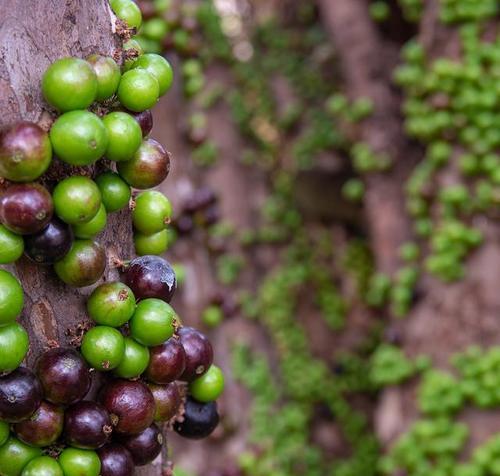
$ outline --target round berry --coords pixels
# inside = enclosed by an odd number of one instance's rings
[[[58,60],[50,65],[43,75],[42,82],[42,91],[45,98],[48,103],[60,111],[64,112],[74,110],[85,109],[94,102],[97,92],[98,84],[95,72],[89,63],[81,59],[77,58],[67,57]]]
[[[90,316],[96,323],[103,325],[114,327],[119,327],[127,323],[134,313],[136,305],[135,298],[129,287],[120,282],[109,282],[98,286],[91,294],[87,302],[87,309]]]
[[[32,446],[41,447],[45,447],[55,443],[62,433],[64,420],[64,413],[63,408],[50,403],[43,401],[33,415],[28,419],[14,425],[14,430],[18,438],[22,441]]]
[[[154,423],[137,435],[131,435],[120,437],[119,442],[131,453],[135,466],[143,466],[152,462],[160,453],[163,443],[163,437],[158,427]]]
[[[134,118],[138,123],[141,128],[143,138],[148,137],[153,127],[153,116],[150,109],[136,113],[131,113]]]
[[[147,384],[152,393],[155,400],[155,421],[164,422],[173,418],[177,413],[180,408],[182,401],[181,394],[177,385],[174,381],[165,385]]]
[[[120,111],[107,114],[103,119],[103,123],[106,128],[109,140],[106,152],[106,158],[113,161],[126,161],[132,159],[142,142],[142,131],[138,122],[129,114]]]
[[[157,384],[167,384],[179,379],[185,370],[186,364],[186,355],[183,347],[177,338],[172,337],[165,342],[150,349],[150,361],[145,374],[147,379]]]
[[[140,112],[149,109],[157,103],[159,96],[159,84],[155,77],[143,69],[131,69],[123,74],[118,89],[118,98],[121,104],[126,108],[135,112]]]
[[[15,182],[29,182],[37,179],[46,171],[50,164],[52,159],[52,148],[48,134],[35,123],[22,121],[0,130],[0,176]]]
[[[21,363],[24,359],[29,349],[29,337],[25,329],[21,325],[14,321],[13,323],[1,326],[0,327],[0,373],[10,372],[18,368]]]
[[[149,235],[145,235],[141,233],[135,232],[134,235],[134,242],[136,254],[139,256],[150,255],[161,255],[167,250],[168,246],[168,230],[162,230],[162,231]]]
[[[99,189],[94,181],[84,176],[71,176],[58,183],[53,192],[53,197],[56,214],[65,222],[73,225],[87,222],[94,218],[98,212],[101,204],[101,197]]]
[[[152,190],[143,192],[138,195],[135,201],[135,205],[132,214],[132,218],[135,229],[144,234],[149,235],[159,232],[165,229],[170,222],[172,213],[172,207],[168,198],[160,192]]]
[[[141,11],[137,5],[131,0],[111,0],[110,4],[116,16],[125,22],[129,28],[139,29],[142,23],[142,16]]]
[[[188,397],[184,406],[185,411],[183,417],[183,422],[179,421],[174,424],[174,430],[180,435],[186,438],[193,439],[200,439],[208,437],[215,429],[219,422],[219,416],[216,402],[202,403]]]
[[[157,80],[159,85],[159,94],[160,96],[166,93],[171,87],[173,80],[173,71],[171,66],[167,60],[164,57],[157,54],[149,53],[151,54],[145,54],[139,57],[134,63],[132,67],[134,69],[138,68],[140,69],[144,69],[154,76]]]
[[[114,328],[107,326],[97,326],[87,331],[82,340],[81,351],[83,356],[92,367],[100,371],[108,371],[117,367],[123,359],[125,348],[124,338],[120,332]]]
[[[4,226],[0,224],[0,264],[8,264],[13,263],[19,259],[22,255],[24,250],[24,242],[22,237],[9,230]]]
[[[113,58],[95,54],[88,56],[87,61],[91,66],[96,74],[97,82],[97,86],[96,101],[102,101],[108,99],[114,95],[118,87],[121,76],[120,68],[114,60]]]
[[[62,451],[62,452],[59,456],[59,463],[63,470],[65,476],[99,476],[101,468],[100,460],[96,452],[89,450],[73,448],[69,447]]]
[[[24,297],[23,290],[18,280],[8,271],[0,269],[0,326],[9,324],[17,318],[23,309],[24,303]]]
[[[42,450],[28,445],[22,442],[18,439],[12,436],[7,441],[4,445],[0,447],[0,474],[7,476],[19,476],[30,461],[42,455]]]
[[[37,233],[32,235],[26,235],[24,238],[24,251],[27,257],[39,264],[50,265],[63,258],[71,249],[74,239],[73,233],[70,226],[55,217],[54,217],[44,229]]]
[[[62,469],[58,462],[54,458],[47,456],[40,456],[31,460],[24,468],[20,476],[64,476]]]
[[[58,158],[71,165],[78,166],[84,166],[92,164],[103,156],[108,145],[108,134],[102,120],[96,115],[88,111],[77,110],[65,113],[58,118],[52,126],[50,132],[50,139],[55,153]]]
[[[59,278],[65,283],[70,286],[77,287],[84,287],[95,283],[103,276],[106,266],[106,254],[103,248],[97,243],[90,240],[75,240],[70,250],[64,258],[54,264],[54,268]]]
[[[147,347],[143,346],[131,338],[126,337],[125,340],[125,351],[124,356],[121,362],[114,372],[119,377],[129,379],[137,378],[144,372],[148,365],[149,361],[149,351]]]
[[[190,382],[198,378],[208,371],[213,361],[213,349],[211,343],[204,334],[193,328],[189,327],[182,327],[178,332],[181,344],[183,346],[186,356],[186,368],[180,379],[186,381]]]
[[[98,455],[101,462],[101,476],[133,476],[134,472],[134,463],[131,455],[129,451],[121,445],[115,443],[111,443],[98,450]]]
[[[153,346],[158,345],[165,341],[173,335],[174,331],[174,324],[176,316],[175,311],[165,302],[159,299],[151,298],[139,302],[129,324],[131,336],[140,343],[147,346]]]
[[[111,213],[119,210],[125,207],[129,204],[131,193],[130,187],[118,174],[111,172],[106,172],[96,177],[95,181],[101,193],[102,201],[108,213]]]
[[[192,397],[198,401],[207,403],[208,402],[216,400],[222,393],[224,389],[224,376],[219,367],[212,365],[205,374],[191,382],[189,386],[189,391]]]
[[[105,229],[107,221],[107,217],[106,210],[102,203],[97,213],[90,221],[83,223],[73,225],[73,230],[74,234],[77,238],[84,239],[88,239],[93,237],[99,234]]]

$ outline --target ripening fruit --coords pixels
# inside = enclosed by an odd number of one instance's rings
[[[95,101],[103,101],[113,96],[118,88],[121,76],[120,68],[114,60],[113,58],[95,54],[88,56],[87,61],[91,66],[96,74],[97,82],[97,91]]]
[[[87,302],[87,308],[89,315],[97,324],[114,327],[119,327],[127,323],[134,313],[136,305],[134,294],[129,287],[120,282],[109,282],[98,286],[91,294]]]
[[[64,476],[62,469],[58,462],[54,458],[47,456],[40,456],[31,460],[24,468],[20,476]]]
[[[135,112],[140,112],[149,109],[155,105],[159,97],[159,84],[156,78],[144,69],[131,69],[123,74],[118,89],[118,98],[121,104],[126,108]]]
[[[107,217],[106,210],[102,203],[96,215],[92,219],[87,222],[73,225],[73,229],[74,235],[78,238],[83,239],[87,239],[92,238],[100,233],[105,229],[107,221]]]
[[[186,364],[186,357],[184,349],[182,345],[177,338],[172,337],[158,346],[150,348],[150,360],[145,375],[148,380],[157,384],[167,384],[179,379],[185,370]]]
[[[136,254],[139,256],[150,255],[161,255],[168,249],[169,237],[167,229],[150,235],[145,235],[141,233],[135,232],[133,237]]]
[[[135,312],[129,322],[130,333],[133,338],[140,343],[147,346],[153,346],[158,345],[171,337],[174,332],[174,324],[176,316],[175,312],[169,304],[159,299],[150,298],[140,301],[137,305]]]
[[[162,96],[170,89],[173,81],[173,71],[171,66],[167,60],[163,56],[151,53],[149,54],[145,54],[139,57],[133,64],[132,68],[144,69],[154,76],[157,80],[159,85],[159,95]]]
[[[203,375],[192,381],[189,385],[189,391],[192,397],[198,401],[206,403],[211,401],[215,401],[222,393],[224,389],[224,376],[220,368],[214,365],[211,365],[207,372]]]
[[[118,441],[131,453],[135,466],[143,466],[152,462],[160,453],[163,443],[163,437],[157,425],[153,423],[147,428],[137,435],[129,435],[120,437]]]
[[[0,269],[0,326],[6,325],[11,323],[18,317],[22,310],[24,305],[24,297],[23,290],[18,280],[8,271]],[[0,367],[2,363],[0,360]]]
[[[14,425],[14,430],[18,438],[25,443],[37,447],[45,447],[55,443],[62,433],[64,420],[64,412],[62,407],[43,401],[33,415],[28,419]]]
[[[128,337],[124,338],[125,346],[125,352],[122,360],[118,366],[114,371],[114,374],[121,378],[130,379],[138,378],[143,373],[147,367],[149,362],[149,352],[148,348],[140,344],[133,339]]]
[[[181,405],[182,401],[181,394],[177,385],[174,381],[165,385],[147,384],[152,393],[155,400],[155,421],[162,422],[168,421],[176,415]]]
[[[137,5],[131,0],[110,0],[110,4],[116,16],[125,22],[129,28],[134,28],[137,30],[139,29],[142,23],[142,16],[141,11]]]
[[[15,233],[7,229],[4,225],[0,225],[0,264],[8,264],[13,263],[19,259],[22,255],[24,251],[24,241],[22,237]]]
[[[59,463],[63,470],[65,476],[100,476],[101,465],[97,453],[91,450],[80,449],[69,447],[62,451],[59,457]]]
[[[0,474],[4,476],[20,476],[25,466],[32,460],[42,455],[42,450],[39,448],[32,447],[11,436],[4,445],[0,447]]]
[[[50,164],[52,159],[52,147],[47,133],[36,124],[24,121],[21,121],[0,130],[0,176],[15,182],[29,182],[37,179],[46,171]]]
[[[63,112],[75,110],[85,109],[93,103],[96,97],[98,85],[96,74],[89,63],[79,58],[67,57],[58,60],[51,64],[45,72],[42,79],[42,92],[47,102],[58,110]]]
[[[0,373],[10,372],[18,368],[29,350],[29,337],[25,329],[21,325],[14,321],[13,323],[1,326],[0,327]]]
[[[58,158],[71,165],[78,166],[84,166],[92,164],[103,156],[108,145],[108,134],[102,120],[96,115],[88,111],[83,111],[79,110],[65,113],[58,118],[51,127],[50,134],[50,139],[55,153]]]
[[[101,476],[133,476],[134,472],[134,463],[131,455],[129,451],[121,445],[114,443],[110,443],[97,451],[99,457],[101,462]]]
[[[84,176],[71,176],[58,183],[53,192],[54,205],[56,214],[65,222],[72,225],[89,222],[98,213],[101,203],[101,197],[99,189],[94,181]]]
[[[106,129],[109,140],[105,155],[109,160],[116,161],[126,161],[132,159],[142,142],[142,131],[140,125],[131,115],[120,111],[108,113],[102,121]]]
[[[150,109],[136,113],[130,113],[138,123],[141,128],[143,138],[148,137],[153,127],[153,117]]]
[[[213,349],[211,343],[204,334],[193,328],[189,327],[182,327],[178,332],[180,342],[184,349],[186,356],[186,367],[184,372],[180,378],[182,380],[190,382],[198,378],[208,371],[213,361]]]
[[[96,177],[95,181],[101,193],[102,201],[108,213],[111,213],[120,210],[128,205],[131,197],[131,192],[130,187],[118,174],[111,172],[105,172]]]
[[[81,353],[90,365],[97,370],[102,371],[108,371],[118,367],[123,358],[125,350],[125,344],[123,336],[117,329],[107,326],[97,326],[87,331],[83,338],[81,348]]]
[[[181,436],[191,439],[200,439],[208,437],[215,429],[219,422],[219,416],[216,402],[202,403],[188,397],[185,403],[185,410],[182,423],[181,421],[174,423],[174,430]]]
[[[132,216],[133,224],[136,230],[146,235],[150,235],[164,230],[170,222],[172,213],[172,207],[170,201],[160,191],[151,190],[140,193],[136,198]]]

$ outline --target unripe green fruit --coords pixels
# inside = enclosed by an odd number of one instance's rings
[[[118,97],[121,104],[130,111],[139,112],[149,109],[158,102],[160,88],[157,79],[144,69],[131,69],[123,74],[118,89]]]
[[[109,139],[106,151],[106,158],[115,161],[126,161],[132,159],[142,142],[142,132],[138,123],[131,115],[124,112],[113,112],[106,115],[103,119],[104,126],[106,127],[107,133]]]

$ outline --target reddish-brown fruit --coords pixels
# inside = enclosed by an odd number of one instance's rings
[[[134,462],[136,466],[142,466],[151,463],[160,453],[163,442],[163,437],[160,431],[156,425],[154,423],[139,434],[120,438],[120,442],[131,454]]]
[[[186,363],[186,357],[184,349],[178,339],[172,337],[160,345],[150,348],[150,360],[144,376],[149,380],[157,384],[166,384],[178,380],[185,371]]]
[[[186,355],[186,368],[180,379],[189,382],[199,377],[205,373],[213,362],[213,349],[211,344],[207,337],[196,329],[189,327],[184,327],[178,330],[178,334]]]
[[[168,421],[176,415],[182,402],[182,398],[178,386],[174,381],[166,385],[148,384],[155,400],[155,421],[162,422]]]

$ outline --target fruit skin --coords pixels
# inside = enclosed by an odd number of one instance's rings
[[[98,450],[97,452],[101,462],[101,472],[100,476],[132,476],[134,473],[134,463],[130,452],[124,447],[116,443],[111,443]]]
[[[204,334],[193,328],[189,327],[183,327],[177,332],[180,338],[180,342],[184,349],[186,356],[186,367],[184,372],[180,378],[181,380],[190,382],[198,378],[208,371],[213,361],[213,349],[211,343]]]
[[[78,110],[65,113],[58,118],[51,127],[50,133],[50,139],[56,156],[63,161],[71,165],[78,166],[84,166],[92,164],[104,155],[108,144],[108,134],[106,128],[100,118],[91,112]]]
[[[25,329],[21,325],[16,322],[14,322],[0,327],[0,373],[10,372],[18,368],[29,350],[29,337]]]
[[[101,203],[101,197],[99,189],[95,182],[88,178],[83,176],[71,176],[58,183],[53,192],[53,196],[55,211],[59,218],[65,222],[73,225],[90,221],[98,213]],[[71,203],[71,207],[67,206]]]
[[[91,378],[90,369],[80,354],[75,349],[59,347],[51,349],[43,353],[38,359],[36,366],[36,371],[42,386],[44,393],[46,399],[53,403],[63,405],[69,405],[83,399],[90,389],[91,383]]]
[[[174,322],[176,317],[175,312],[170,305],[159,299],[155,298],[149,298],[138,303],[136,310],[129,323],[130,333],[133,338],[140,343],[147,346],[153,346],[158,345],[171,337],[174,332]]]
[[[152,53],[148,54],[145,54],[139,57],[133,64],[132,68],[135,69],[137,68],[144,69],[154,76],[157,80],[159,84],[159,95],[162,96],[170,89],[173,81],[173,71],[169,62],[161,55]]]
[[[83,356],[92,367],[100,371],[107,371],[116,368],[120,363],[123,358],[125,350],[124,338],[120,332],[114,328],[107,326],[97,326],[87,331],[82,340],[81,351]]]
[[[222,393],[224,389],[224,376],[219,367],[212,365],[205,374],[190,383],[189,387],[189,391],[192,397],[198,401],[205,403],[216,400]]]
[[[96,449],[105,445],[108,441],[112,432],[112,427],[110,415],[104,407],[98,403],[91,401],[82,401],[74,404],[66,409],[64,421],[64,434],[66,442],[73,447],[83,449]]]
[[[79,449],[70,447],[63,450],[59,457],[59,463],[63,470],[65,476],[100,476],[101,464],[97,453],[91,450]]]
[[[113,58],[95,54],[89,56],[86,60],[91,66],[96,74],[97,82],[97,91],[95,101],[102,101],[109,98],[115,94],[119,84],[121,76],[120,68],[114,60]]]
[[[145,373],[146,378],[150,381],[157,384],[167,384],[179,379],[185,370],[186,364],[186,356],[184,348],[176,337],[172,337],[165,342],[157,346],[150,348],[150,361]]]
[[[87,309],[90,316],[96,323],[103,325],[114,327],[119,327],[125,324],[132,316],[135,310],[136,304],[134,295],[130,288],[121,282],[109,282],[98,286],[91,294],[87,302]]]
[[[131,381],[120,379],[109,381],[102,389],[99,395],[99,400],[113,417],[113,415],[119,419],[113,430],[117,433],[130,435],[137,434],[145,430],[154,421],[155,407],[155,400],[149,388],[143,383],[139,381]]]
[[[131,192],[130,187],[118,174],[111,172],[106,172],[96,177],[95,181],[101,193],[102,201],[108,213],[117,211],[127,206],[131,197]]]
[[[166,385],[147,384],[155,398],[155,421],[162,422],[168,421],[176,415],[182,403],[182,398],[178,386],[174,381]]]
[[[108,113],[102,121],[107,131],[109,141],[106,151],[106,158],[113,161],[126,161],[132,159],[142,142],[142,131],[140,125],[131,115],[120,111]]]
[[[135,200],[135,206],[132,212],[132,216],[133,224],[136,230],[145,235],[151,235],[159,232],[165,229],[170,222],[172,213],[172,207],[170,201],[160,191],[151,190],[140,193]]]
[[[161,184],[168,176],[170,169],[170,156],[161,145],[153,139],[145,139],[132,159],[128,161],[118,163],[118,172],[127,183],[133,187],[141,190],[155,187]]]
[[[54,207],[51,195],[46,188],[41,185],[34,183],[28,183],[26,184],[13,184],[6,189],[2,194],[0,200],[0,221],[11,231],[18,234],[31,234],[39,231],[46,227],[53,215]]]
[[[105,271],[106,263],[106,255],[104,249],[96,242],[89,240],[75,240],[70,250],[63,259],[55,263],[54,268],[59,278],[69,286],[78,287],[84,287],[93,284],[99,280]]]
[[[86,239],[92,238],[100,233],[105,229],[107,221],[107,217],[106,210],[102,202],[99,210],[95,216],[88,222],[79,224],[73,225],[73,232],[77,238]]]
[[[42,388],[38,379],[33,372],[26,368],[21,367],[7,375],[0,377],[0,419],[7,422],[16,423],[31,417],[41,404],[42,398]]]
[[[12,323],[20,314],[24,305],[24,297],[23,290],[18,280],[8,271],[0,269],[0,327]],[[0,361],[0,366],[3,364]]]
[[[148,137],[153,127],[153,116],[151,110],[147,110],[136,113],[131,111],[131,114],[138,123],[141,128],[143,138]]]
[[[180,436],[191,439],[202,439],[208,437],[215,429],[219,422],[219,418],[216,402],[202,403],[188,397],[184,405],[185,409],[184,418],[183,422],[176,422],[174,425],[174,429]]]
[[[134,235],[134,244],[136,253],[138,256],[153,255],[160,255],[164,253],[168,248],[169,237],[167,229],[162,231],[155,233],[151,235],[145,235],[141,233],[135,232]]]
[[[20,476],[24,467],[33,459],[40,456],[42,452],[42,449],[29,446],[12,436],[7,441],[4,445],[0,447],[0,474],[3,476]]]
[[[48,402],[42,401],[39,407],[30,418],[14,425],[14,430],[18,438],[25,443],[32,446],[41,447],[51,446],[57,440],[61,434],[63,429],[64,416],[64,412],[62,408]]]
[[[24,251],[24,241],[20,236],[9,230],[4,226],[0,224],[0,264],[9,264],[14,262],[18,260],[22,255]]]
[[[8,440],[10,433],[10,425],[6,422],[0,422],[0,447]]]
[[[52,159],[52,146],[48,134],[36,124],[24,121],[21,121],[0,130],[0,176],[14,182],[28,182],[38,179],[48,168]]]
[[[140,112],[149,109],[157,103],[159,96],[159,84],[156,78],[144,69],[131,69],[123,74],[117,92],[119,101],[124,107],[134,112]]]
[[[41,456],[33,459],[25,466],[20,476],[64,476],[62,469],[58,462],[54,459],[48,456]]]
[[[47,102],[58,110],[63,112],[81,109],[85,109],[92,104],[96,97],[98,84],[96,75],[93,69],[89,63],[79,58],[66,57],[58,60],[51,64],[45,72],[42,79],[42,93]]]
[[[126,337],[125,340],[125,351],[124,356],[121,362],[114,372],[119,377],[129,379],[137,378],[142,374],[148,365],[149,361],[149,351],[147,347],[143,346],[131,338]]]
[[[38,264],[50,265],[63,258],[70,250],[74,240],[74,236],[70,226],[55,217],[54,216],[47,226],[38,233],[24,236],[24,252],[27,257]]]
[[[163,443],[163,437],[158,427],[154,423],[139,434],[122,437],[119,440],[122,445],[129,451],[136,466],[143,466],[150,463],[160,454]]]
[[[170,303],[176,288],[176,283],[175,272],[169,263],[161,257],[148,255],[133,259],[129,264],[124,273],[124,281],[132,290],[137,300],[149,298],[158,298]]]
[[[139,29],[142,23],[142,16],[141,11],[137,5],[133,1],[129,0],[111,0],[110,3],[111,7],[118,18],[119,18],[126,22],[129,28]]]

